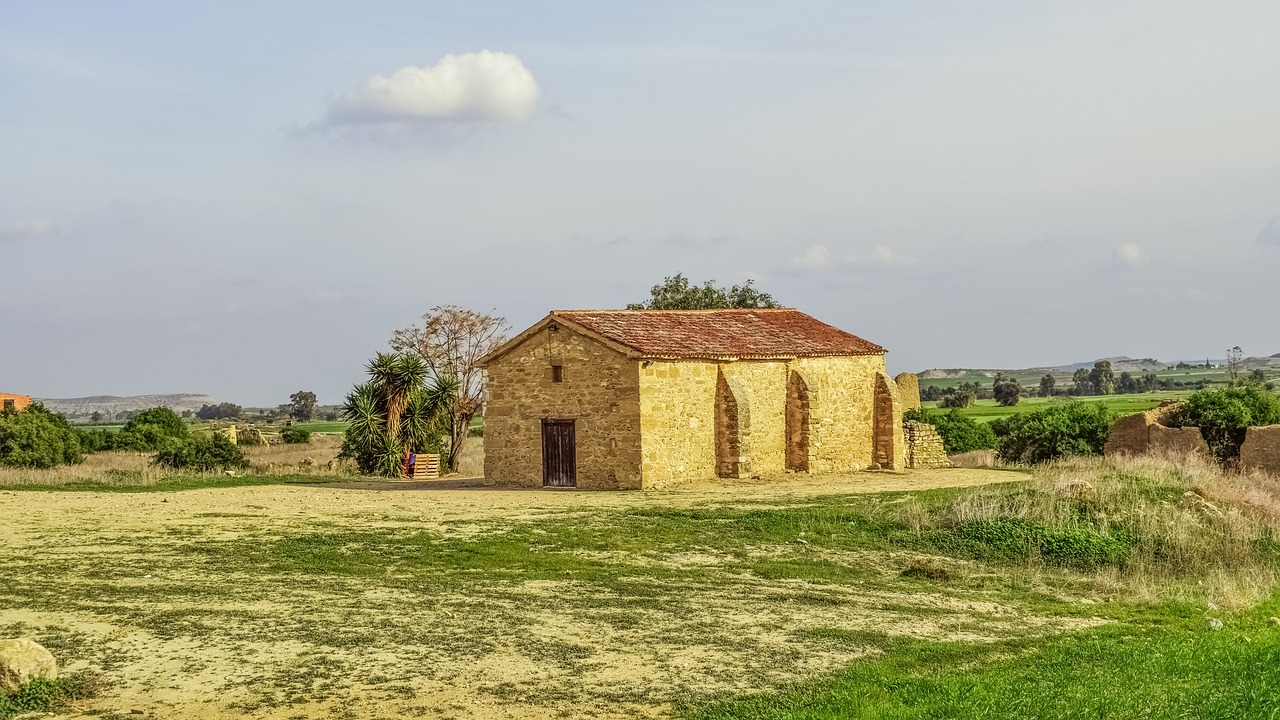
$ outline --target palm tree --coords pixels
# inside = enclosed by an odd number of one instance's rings
[[[428,373],[425,365],[416,355],[380,353],[366,366],[371,379],[350,391],[343,409],[343,417],[349,423],[344,440],[342,456],[354,458],[362,472],[392,476],[401,475],[405,449],[420,452],[440,451],[440,437],[448,432],[448,414],[456,388],[451,382],[438,381],[429,387],[426,383]]]

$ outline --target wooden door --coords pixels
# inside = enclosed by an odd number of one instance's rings
[[[575,420],[562,420],[544,419],[542,423],[544,487],[576,487]]]

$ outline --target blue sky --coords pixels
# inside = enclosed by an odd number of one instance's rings
[[[893,371],[960,366],[1032,366],[1114,355],[1199,358],[1239,343],[1250,355],[1280,352],[1275,314],[1280,253],[1280,6],[1273,2],[513,3],[6,3],[0,13],[0,389],[46,396],[202,391],[239,403],[275,405],[300,388],[336,403],[391,333],[439,303],[497,310],[520,329],[553,308],[621,307],[669,273],[730,283],[752,277],[781,301],[889,347]]]

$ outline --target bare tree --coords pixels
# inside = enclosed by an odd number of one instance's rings
[[[471,420],[481,410],[484,394],[484,374],[475,362],[503,343],[510,328],[505,319],[496,315],[481,313],[451,305],[434,307],[422,317],[422,324],[395,331],[390,342],[392,348],[398,351],[415,353],[426,363],[433,379],[456,382],[457,391],[450,414],[451,434],[448,462],[450,468],[456,470],[463,446],[467,438]]]
[[[1244,368],[1243,359],[1243,352],[1240,346],[1233,346],[1227,353],[1226,363],[1228,372],[1234,385],[1237,382]]]

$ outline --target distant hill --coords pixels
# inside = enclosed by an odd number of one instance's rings
[[[1046,368],[1034,368],[1067,373],[1073,373],[1078,369],[1092,369],[1097,361],[1110,361],[1114,372],[1152,372],[1162,370],[1175,363],[1167,363],[1151,358],[1136,359],[1125,356],[1114,356],[1116,357],[1103,358],[1093,361],[1074,363]]]
[[[1015,375],[1026,376],[1048,373],[1071,374],[1080,369],[1091,370],[1097,361],[1104,360],[1111,362],[1113,372],[1117,374],[1124,372],[1139,374],[1160,372],[1181,362],[1197,365],[1203,364],[1205,359],[1195,359],[1183,361],[1163,361],[1152,358],[1137,359],[1126,356],[1116,356],[1092,361],[1019,369],[967,368],[933,368],[919,372],[918,376],[924,380],[936,380],[953,379],[969,382],[985,377],[990,378],[1001,372]],[[1271,356],[1246,358],[1243,363],[1246,370],[1259,369],[1280,369],[1280,353]],[[1209,359],[1210,364],[1225,366],[1225,359]]]
[[[125,397],[109,396],[97,396],[77,398],[33,398],[33,400],[44,404],[48,409],[65,415],[70,418],[87,417],[98,411],[108,418],[122,412],[142,410],[155,407],[167,407],[179,413],[188,410],[194,411],[206,404],[217,404],[216,400],[209,395],[183,393],[179,394],[162,394]]]

